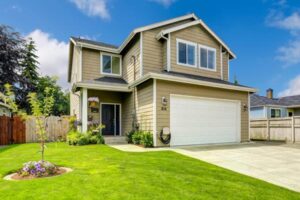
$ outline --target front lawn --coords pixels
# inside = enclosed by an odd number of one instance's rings
[[[58,165],[74,168],[73,172],[60,176],[33,180],[17,181],[8,181],[0,180],[0,199],[112,199],[165,199],[169,200],[180,199],[265,199],[300,199],[300,194],[259,180],[242,175],[169,151],[162,152],[128,153],[119,151],[104,145],[75,146],[71,146],[61,143],[53,143],[47,145],[46,154],[46,159]],[[0,148],[0,176],[2,177],[12,170],[16,170],[22,166],[22,163],[32,160],[38,160],[41,155],[37,152],[40,144],[25,144],[23,145],[16,145],[4,148]]]

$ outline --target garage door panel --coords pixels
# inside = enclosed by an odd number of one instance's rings
[[[204,98],[175,96],[172,96],[170,102],[170,122],[172,138],[171,141],[171,145],[180,145],[203,144],[216,143],[239,142],[240,110],[239,102],[223,100],[216,100]]]

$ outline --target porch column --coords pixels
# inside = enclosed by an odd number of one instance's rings
[[[81,107],[82,112],[81,112],[82,114],[81,118],[82,120],[82,132],[86,132],[88,128],[88,100],[87,90],[88,89],[84,88],[82,90],[82,104],[81,102],[82,108]]]

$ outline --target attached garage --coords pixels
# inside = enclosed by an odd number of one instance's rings
[[[241,141],[241,102],[237,100],[220,99],[203,97],[186,96],[182,95],[170,95],[170,128],[172,136],[170,146],[185,145],[207,144],[222,143],[233,143]]]

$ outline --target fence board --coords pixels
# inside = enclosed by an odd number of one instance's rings
[[[65,140],[69,129],[69,117],[67,116],[58,117],[56,116],[51,116],[46,118],[42,118],[43,123],[46,125],[46,134],[47,140],[48,142]],[[36,119],[33,117],[29,117],[26,121],[26,142],[38,142],[39,138],[36,131]]]
[[[272,140],[279,141],[296,142],[300,142],[300,117],[294,117],[296,116],[292,117],[283,118],[269,119],[260,119],[250,120],[250,138],[255,140]]]

